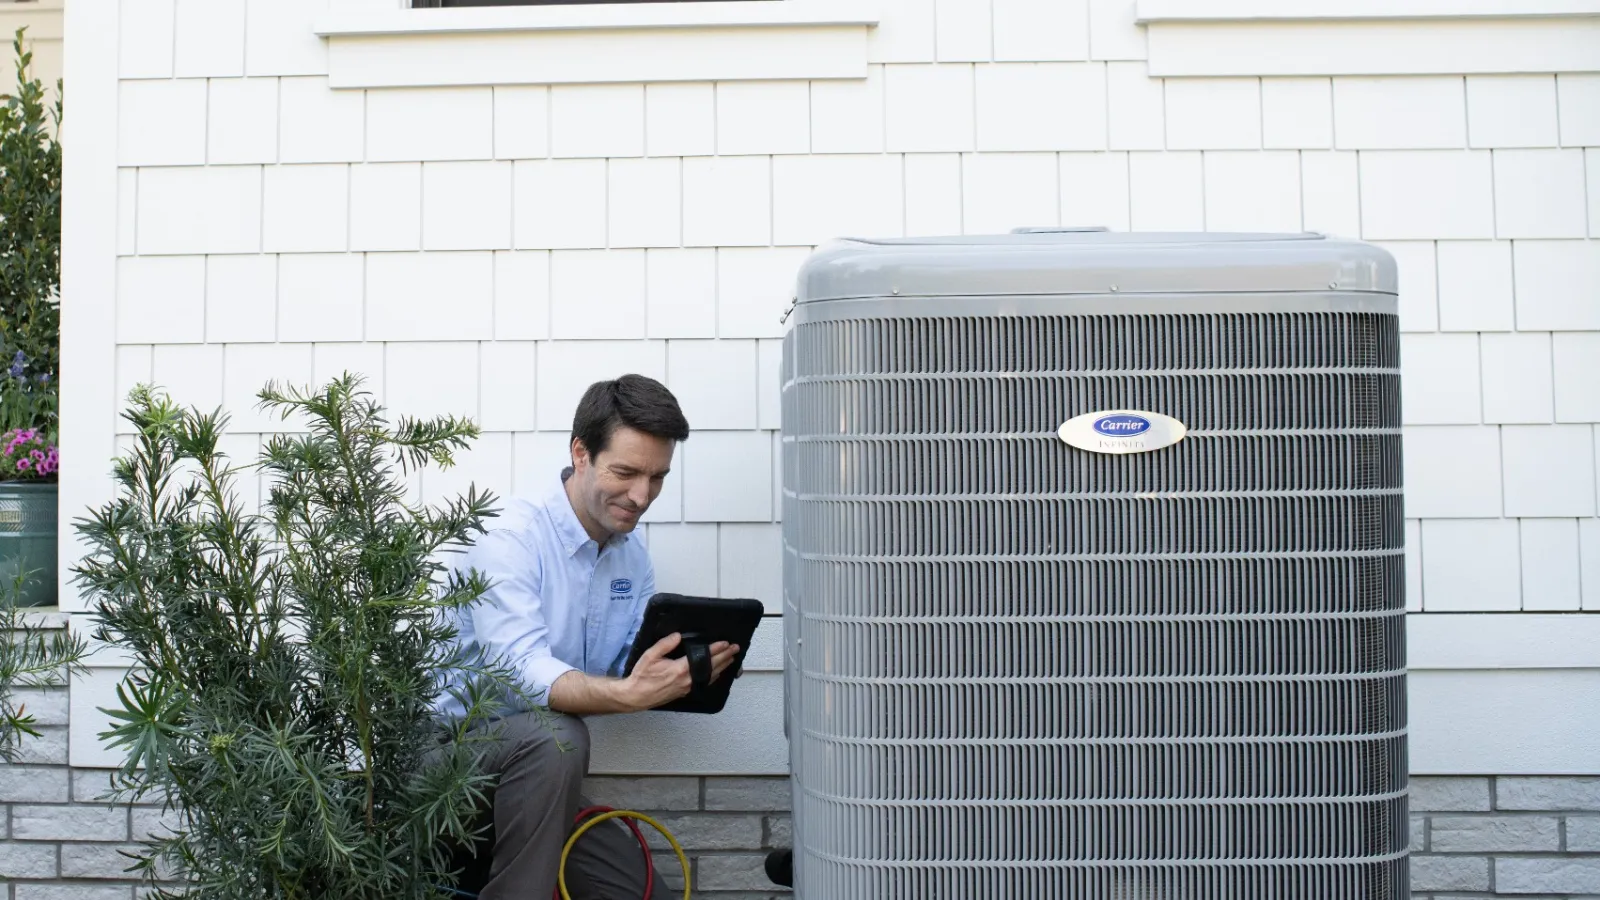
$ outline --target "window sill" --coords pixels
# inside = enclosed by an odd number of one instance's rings
[[[341,88],[735,80],[865,78],[867,70],[867,33],[878,17],[857,0],[715,0],[703,3],[615,4],[550,7],[500,7],[360,10],[330,15],[314,31],[329,42],[330,86]]]
[[[1156,77],[1535,74],[1600,71],[1600,0],[1139,0],[1136,17],[1148,30],[1150,74]]]
[[[1318,21],[1563,17],[1600,15],[1600,0],[1138,0],[1137,21],[1143,24],[1166,22]]]

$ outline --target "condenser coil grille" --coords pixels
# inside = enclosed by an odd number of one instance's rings
[[[784,344],[783,461],[788,718],[795,787],[797,888],[807,900],[1046,898],[1053,900],[1388,900],[1408,896],[1403,529],[1398,340],[1391,290],[1342,307],[1323,288],[1316,303],[1287,291],[1274,296],[1283,311],[1228,312],[1227,298],[1190,298],[1194,312],[1143,312],[1137,295],[1083,314],[1081,297],[943,298],[920,309],[914,296],[801,304]],[[1171,415],[1190,429],[1183,442],[1155,452],[1112,455],[1081,451],[1056,436],[1062,422],[1087,412],[1128,409]]]

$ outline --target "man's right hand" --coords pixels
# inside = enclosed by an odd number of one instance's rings
[[[687,658],[668,659],[667,655],[675,650],[681,642],[681,635],[675,633],[664,638],[642,654],[625,683],[631,706],[640,711],[651,709],[686,696],[693,689],[693,682]],[[737,655],[739,648],[727,642],[717,642],[710,646],[712,657],[712,681],[720,678]]]

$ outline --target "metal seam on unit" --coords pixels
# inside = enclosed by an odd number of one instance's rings
[[[917,555],[873,555],[850,556],[832,554],[796,553],[797,558],[809,561],[847,563],[870,562],[909,563],[1060,561],[1169,561],[1174,562],[1281,559],[1286,560],[1324,559],[1333,560],[1394,557],[1404,556],[1405,548],[1380,548],[1365,550],[1331,551],[1258,551],[1143,554],[1035,554],[1027,553],[1007,555],[991,554],[956,555],[951,554]]]
[[[800,435],[784,435],[784,443],[829,443],[856,444],[893,442],[920,443],[935,441],[983,442],[1006,441],[1060,441],[1056,431],[1035,432],[962,432],[873,434],[869,433]],[[1401,437],[1404,433],[1401,427],[1389,428],[1357,428],[1337,429],[1315,428],[1278,429],[1190,430],[1184,440],[1234,438],[1306,437],[1351,437],[1368,436]]]
[[[1078,799],[1034,798],[1019,800],[992,800],[988,801],[944,798],[931,800],[920,800],[911,798],[867,799],[828,794],[809,788],[801,788],[802,793],[815,799],[843,806],[863,808],[905,807],[915,809],[941,808],[984,809],[1060,809],[1230,806],[1235,807],[1266,806],[1345,805],[1375,801],[1388,801],[1407,796],[1409,791],[1376,792],[1366,795],[1330,795],[1326,796],[1150,798],[1112,800],[1087,798]]]
[[[837,375],[814,375],[794,376],[791,385],[818,384],[842,384],[862,382],[918,381],[970,381],[988,379],[1011,381],[1046,378],[1075,378],[1088,379],[1107,378],[1132,379],[1174,377],[1271,377],[1313,375],[1379,375],[1398,376],[1402,371],[1397,368],[1375,367],[1308,367],[1302,368],[1202,369],[1139,369],[1129,368],[1098,370],[1042,370],[947,372],[868,372]]]
[[[1052,861],[1040,860],[921,860],[906,862],[839,856],[812,849],[810,854],[846,865],[887,869],[959,868],[1002,869],[1013,868],[1019,862],[1028,867],[1051,870],[1084,868],[1091,869],[1168,868],[1207,867],[1211,868],[1282,867],[1311,864],[1319,865],[1362,864],[1401,860],[1409,854],[1403,851],[1359,857],[1292,857],[1251,859],[1241,858],[1221,860],[1201,858],[1172,859],[1168,858]]]
[[[1188,674],[1181,676],[964,676],[962,685],[1049,684],[1269,684],[1273,682],[1296,682],[1321,681],[1336,684],[1353,681],[1380,681],[1405,674],[1407,669],[1382,669],[1373,673],[1278,673],[1243,676],[1236,674]],[[883,677],[839,676],[802,668],[802,674],[824,684],[932,685],[948,685],[951,681],[946,677],[922,676],[887,676]]]
[[[805,622],[902,625],[907,624],[1027,624],[1104,623],[1203,622],[1207,621],[1228,622],[1289,621],[1295,622],[1403,618],[1409,613],[1402,607],[1361,612],[1318,613],[1312,612],[1290,613],[1186,614],[1169,614],[1142,616],[1124,616],[1085,614],[1066,616],[897,616],[892,618],[828,615],[799,612],[798,617]]]
[[[1254,491],[1182,491],[1095,493],[1050,493],[1042,492],[1020,493],[944,493],[888,494],[857,493],[849,494],[798,493],[790,496],[801,502],[864,503],[906,503],[971,502],[1022,502],[1076,500],[1157,501],[1171,499],[1270,499],[1386,497],[1403,495],[1403,488],[1397,488]]]
[[[1355,743],[1360,742],[1378,745],[1409,735],[1409,729],[1380,732],[1362,732],[1351,734],[1331,735],[1219,736],[1148,738],[1137,737],[1123,738],[1046,739],[1013,737],[997,738],[868,738],[826,735],[811,729],[801,729],[801,735],[825,743],[853,746],[900,746],[915,747],[1015,745],[1052,747],[1095,746],[1146,746],[1150,747],[1228,745],[1286,745]]]

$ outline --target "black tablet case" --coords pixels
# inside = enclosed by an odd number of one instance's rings
[[[691,642],[708,646],[721,640],[737,644],[740,648],[734,660],[720,678],[709,684],[695,686],[686,697],[654,708],[663,711],[715,714],[724,708],[736,675],[740,672],[754,634],[765,612],[760,600],[699,597],[673,593],[657,593],[650,599],[626,665],[626,674],[631,674],[642,653],[672,633],[682,634],[681,644],[667,657],[674,659],[686,657]]]

